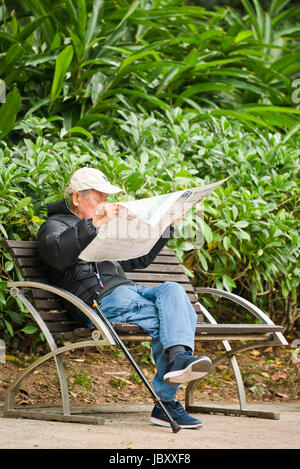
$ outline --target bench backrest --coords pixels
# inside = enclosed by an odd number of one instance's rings
[[[198,298],[191,283],[189,278],[185,273],[183,268],[174,254],[170,249],[164,248],[156,258],[152,264],[145,269],[132,271],[126,273],[128,278],[139,284],[150,286],[157,285],[166,281],[174,281],[182,285],[186,292],[197,314],[201,313],[198,303],[197,305]],[[46,268],[39,255],[36,241],[23,241],[5,240],[4,245],[12,257],[24,280],[46,283],[50,283],[46,273]],[[33,289],[31,293],[32,295],[32,303],[46,323],[50,331],[58,333],[69,332],[80,326],[70,321],[67,317],[64,309],[60,300],[55,294],[38,289]]]

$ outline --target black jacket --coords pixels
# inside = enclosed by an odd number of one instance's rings
[[[94,263],[81,260],[77,257],[97,235],[97,231],[92,222],[91,218],[80,218],[71,211],[65,199],[58,202],[48,204],[48,218],[40,228],[37,237],[37,245],[40,256],[47,267],[47,274],[49,282],[74,294],[90,305],[96,293],[98,301],[112,291],[119,285],[134,284],[131,280],[127,279],[124,270],[128,271],[136,269],[142,269],[151,264],[156,256],[169,240],[173,233],[173,227],[169,227],[147,255],[125,261],[113,262],[107,261]],[[65,306],[69,312],[81,325],[85,325],[88,319],[76,308],[65,302]],[[99,285],[96,274],[97,269],[102,280],[103,288]]]

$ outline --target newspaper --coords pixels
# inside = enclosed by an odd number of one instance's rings
[[[108,224],[100,226],[97,236],[93,240],[81,253],[79,257],[85,261],[117,261],[130,259],[142,256],[147,254],[170,225],[194,206],[201,201],[221,184],[229,178],[226,178],[215,183],[199,187],[192,188],[161,195],[128,202],[119,202],[120,208],[118,216],[111,220]]]

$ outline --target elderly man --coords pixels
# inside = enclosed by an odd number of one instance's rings
[[[183,428],[197,428],[202,426],[202,422],[188,414],[175,396],[180,384],[204,376],[211,369],[211,361],[207,356],[193,357],[196,314],[183,288],[175,282],[166,282],[152,288],[137,285],[126,277],[124,271],[145,268],[152,263],[156,256],[172,236],[174,228],[170,226],[147,255],[124,261],[86,262],[78,258],[80,254],[96,236],[99,229],[119,214],[119,207],[117,203],[105,204],[108,195],[123,192],[118,187],[111,185],[105,175],[100,170],[84,167],[75,172],[69,181],[68,192],[70,196],[69,203],[65,200],[48,204],[48,218],[40,228],[37,239],[39,252],[48,269],[49,280],[55,285],[76,295],[91,306],[95,297],[101,309],[110,322],[123,322],[136,323],[152,336],[152,350],[157,369],[153,382],[153,386],[175,421]],[[151,423],[163,426],[170,426],[169,421],[159,406],[155,405],[151,415]],[[88,319],[78,310],[69,310],[70,314],[83,325],[88,326]],[[70,308],[70,303],[65,307]]]

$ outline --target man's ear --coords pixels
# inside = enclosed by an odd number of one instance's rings
[[[80,195],[79,191],[75,191],[74,193],[73,191],[72,198],[72,203],[74,207],[78,207],[79,205],[80,199]]]

